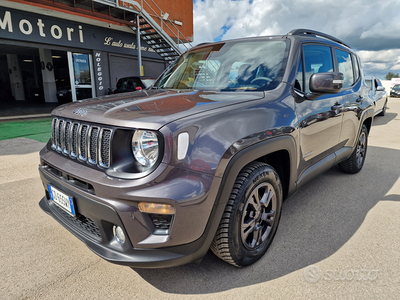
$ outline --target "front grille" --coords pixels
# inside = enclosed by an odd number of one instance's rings
[[[108,168],[110,165],[110,156],[112,129],[95,126],[58,118],[54,118],[52,124],[52,149],[69,157],[104,168]]]
[[[79,142],[78,150],[79,152],[79,159],[85,161],[87,160],[87,139],[88,125],[81,125],[79,132],[79,138],[78,136]]]
[[[89,153],[88,161],[93,164],[96,164],[98,160],[97,159],[98,143],[99,135],[98,137],[99,132],[99,128],[97,127],[93,127],[89,132],[89,145],[88,150],[89,148]]]

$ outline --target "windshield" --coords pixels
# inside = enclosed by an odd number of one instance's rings
[[[150,87],[155,81],[155,79],[142,79],[142,81],[146,88]]]
[[[276,88],[282,79],[288,54],[289,41],[277,40],[223,42],[194,49],[185,53],[174,63],[169,67],[159,79],[154,86],[155,88],[170,89],[223,90],[225,91],[244,90],[270,90]]]

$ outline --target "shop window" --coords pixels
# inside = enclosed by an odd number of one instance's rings
[[[91,76],[90,72],[89,55],[87,54],[73,53],[74,73],[75,86],[76,85],[90,85],[91,83]]]

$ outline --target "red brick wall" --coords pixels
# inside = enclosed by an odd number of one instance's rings
[[[182,26],[174,24],[175,26],[180,32],[179,38],[185,37],[189,41],[193,40],[193,0],[143,0],[143,5],[146,12],[153,16],[153,19],[161,26],[160,18],[156,17],[155,14],[160,15],[160,8],[163,13],[169,13],[168,19],[164,21],[171,29],[163,25],[164,31],[176,41],[178,35],[177,31],[172,24],[175,20],[182,21]],[[73,15],[80,15],[85,17],[118,24],[119,21],[114,20],[110,21],[109,19],[105,20],[100,14],[94,15],[86,15],[83,9],[83,15],[79,12],[75,12],[66,4],[62,4],[57,1],[55,3],[51,0],[36,0],[36,2],[32,2],[28,0],[9,0],[7,1],[22,3],[28,5],[37,6],[46,8],[49,4],[52,10],[65,11]],[[128,2],[124,2],[124,0],[116,0],[122,7],[125,3],[126,7],[134,6]],[[140,6],[142,0],[135,0]],[[118,25],[126,24],[127,22],[120,21],[122,22]]]
[[[172,24],[175,20],[181,21],[183,25],[181,26],[174,24],[179,30],[187,40],[192,41],[193,35],[193,0],[146,0],[143,6],[147,13],[153,15],[154,13],[149,7],[150,5],[159,16],[160,14],[160,9],[164,12],[169,14],[168,20],[164,21],[176,34],[176,31]],[[173,38],[177,37],[169,30],[164,26],[163,26],[164,31],[165,31]],[[160,24],[159,18],[154,17],[155,20]],[[140,4],[142,0],[135,0]],[[155,2],[158,8],[152,3]]]

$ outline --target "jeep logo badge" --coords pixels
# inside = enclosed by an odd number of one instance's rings
[[[80,116],[84,116],[87,115],[88,111],[87,113],[87,110],[80,108],[76,109],[72,112],[75,114]]]

